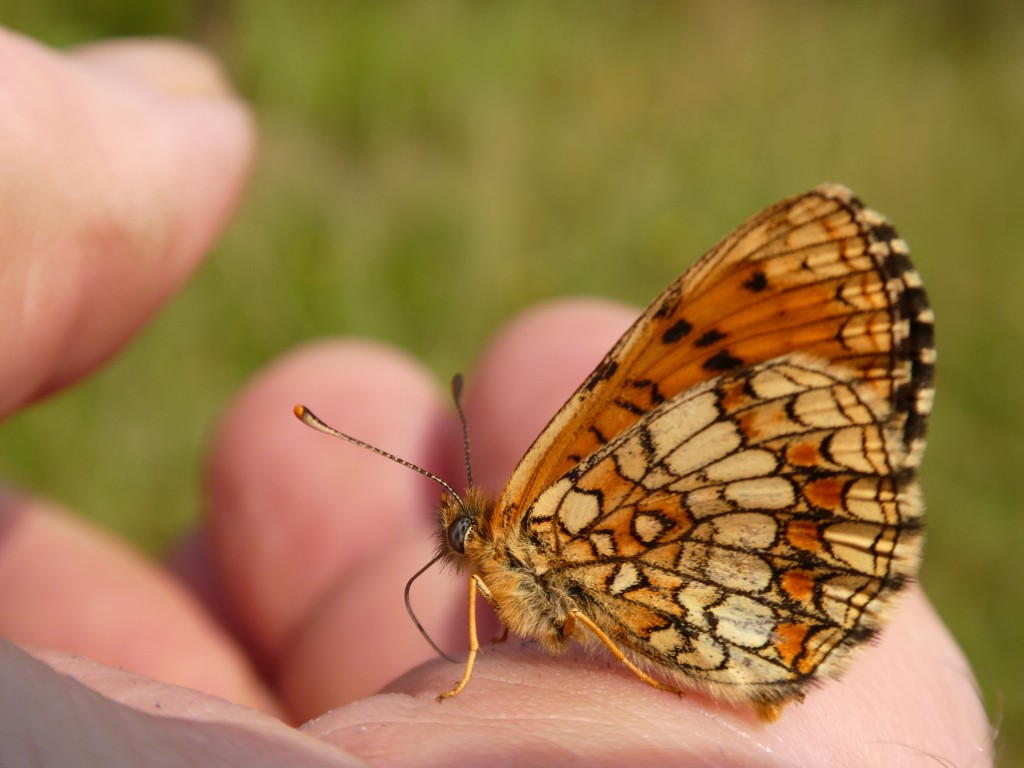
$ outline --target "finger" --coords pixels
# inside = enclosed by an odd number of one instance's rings
[[[186,278],[224,223],[237,198],[253,149],[253,133],[246,111],[225,92],[219,70],[206,56],[191,48],[150,43],[108,44],[69,55],[57,54],[9,31],[0,30],[0,67],[3,71],[4,120],[0,121],[0,196],[6,201],[0,210],[0,252],[5,278],[0,284],[0,301],[6,309],[0,332],[0,416],[73,380],[111,356]]]
[[[276,709],[238,646],[233,643],[179,584],[119,541],[38,500],[7,494],[0,497],[0,583],[8,586],[0,592],[0,634],[20,644],[59,649],[171,683],[189,686],[269,711]]]
[[[300,402],[337,427],[445,476],[442,445],[454,431],[450,407],[429,373],[406,357],[374,344],[340,341],[308,346],[289,355],[252,382],[223,419],[213,450],[209,475],[209,548],[227,600],[249,644],[298,716],[312,716],[333,705],[379,690],[388,680],[434,655],[406,614],[401,594],[405,581],[433,555],[439,487],[430,480],[370,452],[308,429],[294,418],[292,407]],[[414,596],[421,621],[434,629],[451,625],[446,611],[459,603],[463,590],[435,572],[418,584]],[[442,630],[436,641],[447,641]]]
[[[397,681],[388,695],[375,696],[330,713],[306,730],[372,763],[470,765],[560,765],[569,762],[597,766],[631,764],[658,765],[703,764],[746,766],[813,765],[885,766],[918,765],[923,760],[952,765],[985,765],[991,753],[991,735],[966,661],[919,591],[914,590],[877,644],[866,649],[844,680],[824,683],[801,704],[789,706],[776,724],[760,723],[749,709],[723,706],[695,693],[682,699],[645,685],[602,652],[591,656],[577,650],[557,659],[521,642],[486,649],[471,686],[460,696],[438,703],[436,693],[450,683],[450,670],[436,661]]]
[[[0,765],[201,765],[248,766],[285,765],[297,768],[319,768],[366,765],[257,711],[188,689],[179,688],[66,654],[36,652],[36,659],[2,638],[0,643],[0,742]]]

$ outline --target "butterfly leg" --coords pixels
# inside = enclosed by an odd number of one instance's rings
[[[778,720],[781,716],[784,704],[775,702],[755,702],[753,706],[757,715],[762,722],[770,723]]]
[[[477,653],[479,649],[479,644],[477,632],[475,602],[478,588],[487,593],[486,589],[479,577],[474,574],[469,578],[469,652],[462,677],[454,688],[439,695],[437,700],[441,700],[455,696],[462,692],[470,680]]]
[[[611,652],[618,660],[644,682],[656,688],[682,696],[683,692],[676,688],[668,685],[650,676],[633,663],[607,634],[588,617],[577,610],[572,610],[563,628],[563,635],[568,636],[572,633],[576,620],[587,627]]]

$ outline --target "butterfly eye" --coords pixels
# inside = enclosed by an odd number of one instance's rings
[[[447,529],[447,536],[448,542],[452,549],[459,554],[465,554],[465,542],[471,523],[471,518],[464,516],[460,516],[455,519]]]

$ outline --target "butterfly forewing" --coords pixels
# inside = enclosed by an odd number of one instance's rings
[[[933,360],[931,315],[903,242],[884,218],[864,206],[843,187],[829,185],[782,202],[757,215],[716,246],[659,297],[635,323],[543,431],[514,472],[495,508],[512,525],[544,488],[662,402],[715,375],[794,352],[804,352],[849,367],[853,375],[869,383],[893,406],[893,416],[905,430],[907,443],[922,440],[930,399]]]

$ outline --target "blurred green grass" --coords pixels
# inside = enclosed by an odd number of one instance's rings
[[[1020,437],[1024,432],[1024,271],[1020,173],[1024,168],[1024,11],[1012,3],[691,4],[683,3],[427,4],[102,1],[79,7],[55,0],[7,0],[0,22],[57,47],[112,36],[161,34],[192,39],[214,50],[258,115],[264,143],[252,190],[229,232],[191,284],[124,354],[88,382],[9,420],[0,432],[0,475],[48,495],[159,553],[200,516],[202,451],[219,412],[251,375],[289,347],[315,336],[348,334],[386,340],[425,358],[441,378],[469,368],[488,335],[522,307],[557,294],[597,294],[643,305],[734,225],[773,201],[826,180],[841,181],[893,218],[913,250],[937,315],[940,361],[937,404],[923,473],[931,533],[922,581],[975,666],[989,712],[1002,723],[1001,763],[1024,765],[1024,594],[1021,561],[1024,531]]]

